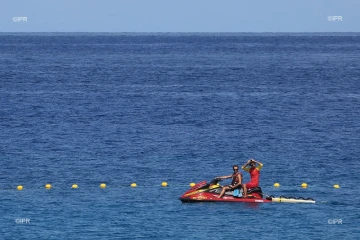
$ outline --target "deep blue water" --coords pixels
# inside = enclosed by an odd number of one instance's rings
[[[355,239],[359,237],[360,201],[360,162],[360,34],[87,34],[83,33],[33,34],[19,34],[1,33],[0,41],[0,239],[224,239],[228,237],[240,239],[258,238],[263,239]],[[311,197],[318,202],[314,205],[276,203],[266,204],[225,203],[183,204],[177,198],[189,188],[189,183],[210,180],[215,176],[231,174],[233,164],[242,165],[248,158],[254,158],[264,163],[260,183],[266,194]],[[15,219],[30,218],[30,224],[17,224]],[[328,224],[329,219],[341,219],[343,224]],[[46,182],[54,185],[52,190],[43,189]],[[170,183],[168,188],[160,187],[162,180]],[[300,187],[302,181],[310,184],[306,190]],[[97,187],[103,182],[109,186],[105,190]],[[16,185],[24,185],[24,191],[16,191]],[[128,187],[133,182],[138,183],[137,189]],[[277,189],[271,185],[280,181],[281,187]],[[73,183],[79,184],[79,189],[70,189]],[[341,189],[334,189],[333,184],[340,184]]]

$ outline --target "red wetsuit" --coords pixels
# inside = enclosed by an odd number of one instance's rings
[[[262,167],[262,165],[259,165],[261,166],[250,168],[243,168],[244,170],[249,172],[251,177],[251,178],[250,182],[246,183],[246,187],[249,188],[254,188],[259,186],[259,182],[260,170]]]

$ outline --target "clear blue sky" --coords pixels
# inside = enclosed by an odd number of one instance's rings
[[[217,0],[3,0],[0,6],[0,32],[136,32],[360,32],[360,0]],[[329,21],[327,16],[342,16],[342,21]],[[14,22],[13,17],[27,17],[27,22]]]

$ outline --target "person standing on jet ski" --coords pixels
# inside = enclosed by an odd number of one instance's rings
[[[247,183],[242,185],[243,187],[244,198],[248,197],[247,196],[247,189],[252,188],[258,187],[259,185],[260,170],[263,166],[263,164],[253,159],[249,159],[242,167],[243,170],[249,172],[250,174],[251,179],[250,182]],[[255,165],[258,164],[258,166]]]
[[[236,189],[241,188],[242,180],[243,179],[242,174],[238,171],[239,169],[238,165],[234,165],[233,168],[234,173],[232,175],[217,177],[215,178],[221,179],[225,179],[232,178],[232,182],[231,185],[225,186],[223,187],[221,192],[218,198],[221,198],[225,193],[227,191]]]

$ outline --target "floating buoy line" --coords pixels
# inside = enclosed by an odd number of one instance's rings
[[[128,185],[123,185],[121,186],[117,185],[113,185],[109,186],[112,188],[125,187],[137,188],[135,187],[169,187],[169,186],[168,182],[163,181],[165,182],[161,182],[161,184],[154,186],[156,185],[150,185],[152,186],[147,185],[143,185],[137,186],[139,185],[135,182],[134,182]],[[42,186],[44,187],[37,187],[40,188],[46,188],[44,189],[49,190],[53,189],[53,185],[49,183],[46,184]],[[65,188],[77,189],[81,188],[80,187],[80,185],[76,183],[72,184]],[[309,186],[306,182],[302,182],[304,183],[294,187],[300,187],[304,189],[308,188]],[[97,186],[102,189],[105,189],[109,187],[106,183],[101,183]],[[23,185],[19,185],[14,189],[21,191],[26,189],[27,188]],[[274,189],[275,188],[279,188],[281,187],[280,183],[277,182],[273,184]],[[341,188],[339,184],[335,184],[334,183],[333,188],[337,189]],[[197,184],[193,182],[192,182],[187,186],[193,187]],[[7,189],[0,188],[0,190],[8,190],[13,189],[15,188],[5,188]],[[183,186],[185,187],[187,185],[177,185],[179,186]]]

